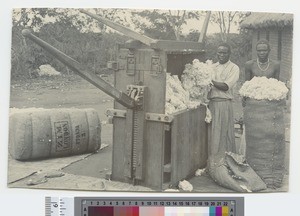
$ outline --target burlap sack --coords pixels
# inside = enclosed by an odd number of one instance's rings
[[[246,137],[246,158],[248,163],[270,188],[276,188],[281,186],[284,174],[285,142],[284,114],[283,112],[285,104],[284,100],[274,101],[247,99],[245,108],[244,109],[244,118]]]

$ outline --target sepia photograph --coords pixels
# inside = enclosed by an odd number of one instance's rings
[[[289,191],[290,136],[293,47],[293,13],[242,11],[213,11],[161,9],[79,8],[13,8],[12,15],[11,62],[7,187],[14,188],[89,191],[226,193],[276,193]]]

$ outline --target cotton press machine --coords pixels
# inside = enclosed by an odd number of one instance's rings
[[[191,42],[160,40],[155,40],[140,34],[127,28],[84,10],[79,11],[134,39],[116,47],[116,61],[108,62],[108,67],[114,70],[114,87],[98,76],[85,70],[81,64],[32,34],[29,30],[23,30],[23,35],[38,44],[79,75],[107,94],[114,98],[114,107],[105,113],[112,118],[113,126],[113,143],[111,180],[131,183],[162,190],[171,185],[176,185],[179,181],[195,175],[195,170],[206,167],[207,153],[207,127],[204,120],[206,109],[204,105],[195,109],[185,110],[169,115],[165,115],[166,77],[166,72],[180,77],[187,63],[191,63],[194,59],[205,60],[204,44],[202,40],[205,35],[208,23],[209,12],[204,23],[200,37],[200,42]]]

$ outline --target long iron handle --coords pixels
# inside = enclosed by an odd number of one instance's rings
[[[124,106],[128,108],[133,108],[135,105],[135,100],[128,96],[128,95],[112,86],[104,80],[99,77],[95,74],[87,71],[83,69],[82,65],[78,62],[57,49],[46,42],[37,37],[38,36],[33,35],[29,29],[24,29],[21,34],[34,42],[43,48],[50,53],[60,61],[64,64],[66,65],[83,78],[104,92],[112,97],[118,102]]]

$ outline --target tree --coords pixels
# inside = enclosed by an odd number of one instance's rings
[[[27,77],[42,64],[50,64],[59,71],[64,72],[69,72],[68,68],[57,60],[51,55],[33,42],[24,38],[20,32],[25,28],[31,28],[38,37],[80,62],[84,62],[89,70],[96,73],[101,73],[102,68],[106,67],[106,62],[111,58],[114,46],[118,42],[123,42],[128,38],[115,33],[108,33],[104,31],[99,32],[94,32],[93,21],[88,19],[84,14],[80,14],[78,10],[72,9],[45,9],[41,8],[37,9],[17,9],[13,11],[12,44],[12,65],[11,74],[13,79]]]
[[[59,22],[64,25],[64,31],[67,29],[66,26],[74,26],[72,16],[68,13],[71,11],[55,8],[22,8],[20,9],[14,9],[12,19],[13,24],[12,29],[12,70],[11,72],[12,78],[29,76],[41,65],[47,63],[52,59],[42,48],[30,41],[25,39],[21,34],[21,31],[25,28],[30,28],[39,35],[41,28],[47,25]],[[43,34],[43,39],[48,37],[54,33],[58,34],[62,34],[62,31],[58,31],[52,28],[53,31],[49,32],[47,31]]]
[[[222,41],[226,42],[228,38],[228,35],[231,33],[232,25],[238,25],[241,21],[242,20],[250,14],[247,12],[227,11],[214,11],[216,12],[212,12],[212,13],[210,21],[213,23],[217,24],[220,30],[220,34]]]
[[[216,23],[218,26],[220,30],[220,34],[222,41],[227,41],[227,37],[230,32],[232,23],[237,14],[237,12],[235,11],[216,11],[218,12],[213,12],[211,16],[211,22]]]
[[[175,10],[144,10],[142,11],[132,12],[134,24],[146,34],[146,35],[155,39],[178,40],[182,39],[182,31],[183,25],[187,24],[187,19],[199,19],[201,13],[197,11]]]

